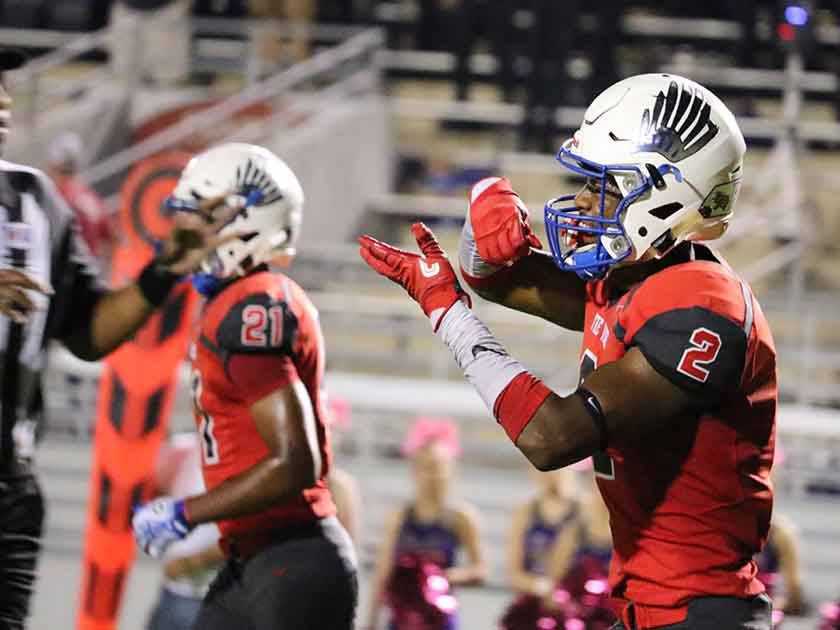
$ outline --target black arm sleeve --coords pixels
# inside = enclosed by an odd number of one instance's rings
[[[60,340],[75,354],[79,356],[89,355],[92,346],[91,329],[94,310],[98,302],[106,292],[99,269],[76,227],[75,222],[71,222],[62,235],[52,261],[52,275],[55,294],[52,299],[48,322],[49,337]]]

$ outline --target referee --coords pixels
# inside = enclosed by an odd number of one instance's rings
[[[16,445],[15,434],[20,435],[25,414],[37,389],[48,339],[59,339],[77,356],[88,361],[100,359],[134,334],[182,276],[193,271],[207,254],[221,244],[214,234],[231,214],[209,223],[192,216],[178,216],[174,231],[162,245],[162,254],[143,269],[135,283],[111,292],[100,284],[97,272],[76,227],[72,211],[63,202],[49,178],[40,170],[0,160],[0,630],[23,630],[36,572],[44,515],[44,501],[27,453]],[[26,59],[18,51],[0,48],[0,152],[9,129],[11,101],[5,89],[4,72],[21,67]],[[202,203],[209,212],[223,206],[221,198]]]

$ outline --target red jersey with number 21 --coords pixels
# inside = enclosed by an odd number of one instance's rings
[[[704,260],[673,265],[649,277],[613,302],[607,299],[605,281],[589,284],[581,362],[581,379],[599,366],[618,360],[632,347],[638,347],[655,370],[692,396],[696,406],[693,412],[677,417],[657,431],[635,439],[611,442],[607,452],[593,457],[599,488],[609,509],[614,542],[610,579],[613,596],[633,602],[638,629],[679,622],[685,615],[685,604],[692,598],[707,595],[747,597],[763,592],[752,556],[762,548],[768,532],[772,505],[772,488],[769,477],[773,454],[777,396],[775,351],[769,327],[749,288],[721,263]]]
[[[195,415],[203,450],[203,474],[208,490],[249,469],[269,455],[269,450],[257,430],[250,413],[250,406],[278,389],[298,380],[303,381],[313,406],[323,467],[317,483],[289,501],[260,513],[217,523],[223,536],[274,529],[307,522],[335,514],[335,508],[325,481],[331,462],[322,389],[324,369],[324,345],[316,310],[302,289],[285,275],[268,271],[255,273],[235,281],[205,303],[199,335],[194,347],[192,383]]]

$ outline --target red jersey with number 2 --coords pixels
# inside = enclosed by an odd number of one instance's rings
[[[195,417],[203,449],[203,474],[208,490],[247,470],[268,456],[269,450],[257,430],[250,413],[251,405],[277,390],[299,379],[304,384],[313,406],[323,467],[317,483],[289,501],[260,513],[217,523],[223,536],[274,529],[307,522],[335,514],[335,508],[325,481],[330,466],[330,453],[322,388],[325,361],[323,339],[316,310],[302,289],[285,275],[268,271],[256,273],[234,281],[206,303],[203,310],[199,336],[194,347],[192,382]]]
[[[610,577],[613,596],[634,602],[638,629],[679,622],[689,599],[706,595],[747,597],[763,592],[752,556],[762,548],[768,533],[773,495],[769,475],[773,456],[777,392],[775,350],[769,327],[749,288],[722,264],[704,260],[675,264],[649,277],[613,302],[606,297],[605,281],[589,284],[581,362],[581,379],[597,367],[617,360],[635,346],[661,375],[690,394],[697,407],[654,432],[632,440],[612,442],[606,453],[593,457],[599,488],[609,509],[614,546]]]

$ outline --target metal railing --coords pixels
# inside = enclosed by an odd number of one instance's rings
[[[11,90],[23,94],[21,118],[25,125],[31,129],[37,125],[39,115],[51,106],[54,100],[63,101],[107,80],[110,76],[101,70],[92,70],[85,76],[74,76],[72,80],[47,82],[47,78],[53,71],[89,53],[107,48],[107,29],[81,35],[57,31],[9,29],[0,29],[0,39],[4,44],[21,47],[39,47],[54,48],[54,50],[31,60],[19,69],[9,73],[9,86]]]
[[[281,111],[268,118],[246,123],[240,128],[229,134],[228,139],[234,139],[240,142],[250,142],[257,143],[272,132],[288,125],[288,121],[301,114],[306,114],[324,110],[333,104],[339,104],[354,94],[368,93],[376,89],[379,85],[379,73],[369,68],[364,68],[354,72],[345,78],[330,86],[317,92],[317,98],[310,98],[305,95],[289,104]]]
[[[89,41],[105,31],[100,31],[79,36],[78,33],[63,31],[40,29],[0,28],[0,40],[6,46],[24,49],[36,48],[49,49],[62,49],[78,41]],[[52,52],[41,59],[53,54]]]
[[[424,120],[447,120],[470,121],[513,128],[521,124],[525,116],[525,109],[522,105],[501,103],[465,101],[443,101],[436,99],[397,97],[393,103],[395,113],[401,116],[411,117]],[[776,118],[765,116],[737,116],[738,122],[747,140],[768,142],[777,140],[785,132]],[[829,143],[840,143],[840,123],[831,121],[803,120],[799,122],[799,135],[804,142]],[[572,130],[579,126],[584,114],[583,108],[567,107],[558,107],[555,111],[555,123],[559,129]],[[391,52],[386,52],[384,59],[387,59]]]
[[[59,31],[0,28],[0,39],[4,44],[26,48],[45,48],[54,50],[33,59],[20,69],[9,74],[11,88],[24,96],[19,104],[22,122],[32,128],[36,126],[41,115],[56,105],[69,101],[93,88],[110,83],[115,79],[108,63],[110,34],[108,28],[81,35]],[[277,36],[303,37],[311,41],[328,45],[350,39],[365,32],[369,38],[374,31],[352,26],[289,23],[277,20],[232,20],[220,18],[192,18],[189,23],[194,45],[192,51],[192,66],[194,70],[207,70],[240,73],[244,84],[256,83],[253,72],[254,37],[257,32],[269,28]],[[84,57],[90,58],[93,52],[105,57],[106,63],[90,62],[86,73],[77,72],[67,79],[53,78],[57,69]],[[210,59],[205,64],[201,59]]]
[[[332,48],[326,49],[274,76],[246,88],[239,93],[209,108],[188,116],[171,126],[141,142],[111,156],[86,170],[82,175],[89,183],[96,183],[125,170],[142,159],[166,149],[174,147],[199,132],[216,127],[247,107],[271,99],[324,74],[335,70],[344,63],[362,60],[384,44],[382,35],[376,28],[360,32]]]
[[[11,29],[0,29],[0,39],[5,45],[22,46],[42,46],[56,49],[50,52],[29,61],[26,65],[10,74],[12,85],[27,81],[90,52],[107,48],[107,29],[81,35],[58,31],[27,30]]]

